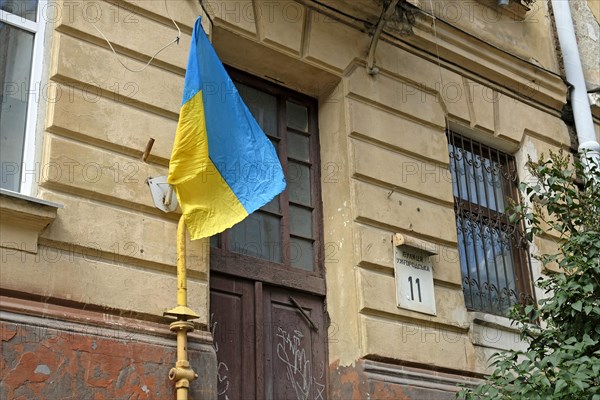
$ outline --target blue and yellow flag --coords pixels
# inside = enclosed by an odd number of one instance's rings
[[[169,167],[168,183],[174,186],[192,239],[198,239],[219,233],[241,221],[250,214],[270,201],[285,189],[286,184],[282,168],[275,149],[244,103],[204,32],[198,17],[194,28],[185,80],[182,105]]]

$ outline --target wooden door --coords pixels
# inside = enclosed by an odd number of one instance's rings
[[[218,361],[218,391],[220,400],[262,399],[283,400],[325,400],[327,375],[327,330],[325,314],[325,284],[323,263],[322,220],[319,179],[319,158],[315,100],[234,70],[230,70],[242,97],[277,150],[286,175],[287,188],[281,195],[231,229],[211,239],[211,299],[211,324]]]
[[[252,399],[305,400],[326,400],[327,363],[326,350],[327,331],[323,311],[322,297],[215,273],[211,280],[211,325],[218,362],[218,398],[224,400]]]
[[[326,398],[325,389],[327,365],[326,352],[326,330],[323,317],[322,300],[315,296],[274,288],[266,291],[263,297],[265,325],[264,331],[265,355],[265,397],[269,399],[296,400],[322,400]]]
[[[251,281],[215,275],[211,279],[211,330],[218,362],[217,373],[217,387],[219,399],[251,399],[256,398],[256,391],[255,384],[257,367],[256,362],[254,313],[255,309],[254,296],[254,288]]]

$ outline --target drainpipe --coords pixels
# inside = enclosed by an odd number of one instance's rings
[[[573,110],[576,131],[579,143],[579,153],[583,152],[586,156],[591,158],[591,163],[600,169],[600,145],[596,139],[592,118],[590,105],[588,97],[581,63],[571,14],[569,2],[564,0],[551,0],[559,42],[563,57],[563,61],[567,80],[573,87],[571,91],[571,102]]]

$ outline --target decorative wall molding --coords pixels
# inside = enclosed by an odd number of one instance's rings
[[[469,386],[475,386],[481,381],[476,378],[472,378],[461,375],[413,367],[397,365],[369,360],[364,360],[363,366],[366,378],[405,386],[437,390],[453,393],[459,391],[458,384]]]
[[[432,57],[439,55],[442,62],[450,64],[449,68],[458,71],[465,70],[473,74],[483,83],[487,81],[499,86],[514,97],[519,99],[530,100],[544,107],[554,110],[561,110],[566,101],[567,88],[561,76],[557,74],[492,45],[437,18],[433,31],[434,21],[433,16],[423,13],[417,18],[413,36],[395,39],[414,45],[418,49],[428,51]]]
[[[176,347],[175,336],[169,329],[169,325],[160,323],[86,310],[82,310],[54,304],[5,296],[0,296],[0,319],[7,322],[30,325],[40,329],[71,332],[77,334],[97,335],[111,339],[137,341],[171,347]],[[197,330],[188,334],[190,349],[198,349],[202,348],[206,350],[206,346],[212,346],[213,338],[209,331]]]
[[[37,254],[38,238],[43,229],[51,223],[57,216],[57,209],[64,207],[60,204],[39,199],[2,189],[0,189],[0,239],[1,237],[0,247]]]

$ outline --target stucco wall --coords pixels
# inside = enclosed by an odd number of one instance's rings
[[[147,178],[166,174],[178,116],[192,28],[197,16],[202,13],[199,2],[185,0],[169,1],[167,13],[164,1],[81,2],[57,0],[42,7],[48,35],[44,68],[48,80],[37,84],[32,94],[46,112],[39,127],[36,196],[62,205],[50,226],[41,233],[37,246],[5,246],[5,242],[14,242],[23,228],[17,224],[7,226],[3,207],[2,252],[0,274],[2,293],[34,300],[27,310],[16,308],[1,318],[16,319],[2,327],[2,398],[124,398],[134,394],[160,398],[173,397],[173,384],[167,380],[168,370],[175,365],[175,337],[162,313],[176,305],[176,233],[178,213],[165,214],[155,208],[145,182]],[[189,306],[199,314],[195,329],[206,334],[190,338],[192,353],[193,365],[204,381],[192,384],[191,394],[208,398],[216,394],[216,361],[208,328],[208,241],[188,242],[187,258]],[[109,319],[131,316],[142,324],[149,324],[143,334],[129,335],[127,340],[104,334],[100,326]],[[177,30],[168,16],[169,11],[181,29],[181,40],[161,52],[147,68],[139,72],[128,71],[118,60],[131,69],[139,69],[161,48],[177,36]],[[40,329],[52,323],[55,337],[31,339],[23,336],[28,329]],[[140,160],[149,138],[156,140],[146,164]],[[47,311],[56,304],[68,305],[56,315]],[[110,40],[118,54],[113,54],[99,30]],[[0,309],[5,312],[9,301],[3,300]],[[22,321],[20,312],[34,317]],[[125,321],[115,323],[126,332]],[[74,314],[78,317],[72,326],[68,322]]]
[[[570,2],[571,11],[573,18],[577,41],[585,77],[587,88],[592,89],[600,87],[600,2],[596,1],[575,0]]]
[[[364,63],[370,41],[368,34],[360,31],[361,25],[339,15],[325,15],[329,10],[308,9],[292,1],[271,6],[273,14],[288,13],[267,19],[263,2],[236,2],[239,11],[247,10],[247,18],[236,19],[236,13],[223,2],[212,2],[214,43],[225,62],[252,73],[272,79],[319,98],[323,201],[328,295],[327,306],[332,322],[329,356],[331,365],[350,366],[366,355],[457,370],[484,372],[488,356],[498,348],[519,344],[503,318],[491,319],[465,311],[456,246],[456,232],[445,129],[448,125],[470,136],[516,155],[522,166],[528,153],[535,158],[547,150],[570,146],[567,129],[557,113],[565,99],[566,88],[557,74],[553,50],[544,51],[545,63],[522,61],[523,47],[505,39],[505,25],[488,26],[480,39],[493,35],[491,42],[502,42],[503,50],[484,51],[479,37],[438,22],[435,35],[428,29],[431,19],[426,15],[418,17],[414,35],[401,39],[383,36],[376,53],[376,65],[381,71],[376,77],[367,74]],[[391,237],[397,231],[429,242],[441,254],[434,259],[437,317],[396,308]],[[512,23],[528,32],[514,34],[528,43],[536,42],[539,49],[553,49],[547,18]],[[339,8],[352,11],[350,3],[339,3]],[[419,53],[419,45],[438,52]],[[275,55],[276,63],[264,63]],[[251,46],[251,56],[242,50]],[[479,35],[478,30],[471,26],[471,33]],[[539,264],[533,274],[541,274]],[[451,61],[465,61],[458,66]]]
[[[183,30],[180,44],[171,46],[159,55],[151,65],[141,72],[130,72],[118,63],[117,56],[131,69],[140,69],[148,58],[177,35],[177,31],[166,15],[163,2],[152,1],[122,2],[116,5],[100,1],[86,6],[77,2],[58,1],[48,11],[48,24],[54,28],[49,43],[52,57],[48,64],[50,81],[43,85],[47,111],[38,179],[38,197],[63,204],[56,220],[40,237],[41,251],[37,254],[12,254],[3,260],[2,283],[4,288],[93,305],[100,305],[128,312],[162,316],[163,311],[175,305],[176,226],[178,216],[174,213],[167,215],[155,208],[145,181],[149,177],[166,174],[178,113],[192,25],[200,11],[199,5],[189,1],[179,1],[170,5],[170,12]],[[207,288],[208,270],[206,241],[189,242],[188,251],[191,307],[203,311],[199,323],[207,325]],[[147,163],[141,161],[141,155],[150,137],[157,140]],[[116,57],[94,26],[109,38],[118,52]]]
[[[559,117],[567,90],[559,75],[543,1],[530,17],[518,22],[502,13],[501,23],[482,25],[482,20],[458,19],[453,25],[419,12],[412,37],[382,36],[375,59],[379,75],[366,74],[365,59],[371,39],[363,21],[376,21],[380,10],[377,2],[327,2],[330,7],[358,15],[355,19],[309,2],[277,1],[208,1],[213,43],[223,62],[318,98],[328,313],[331,318],[329,358],[333,373],[361,364],[364,357],[411,363],[422,368],[438,368],[460,372],[484,372],[487,359],[495,349],[518,344],[505,320],[467,312],[463,301],[445,128],[449,127],[516,156],[521,170],[528,154],[538,158],[543,151],[570,146],[567,128]],[[144,72],[131,73],[120,65],[101,37],[77,7],[57,20],[52,37],[49,93],[54,100],[48,106],[41,164],[56,167],[40,178],[38,196],[66,205],[40,239],[41,255],[20,253],[2,264],[2,288],[113,309],[120,313],[157,318],[175,302],[175,235],[177,215],[165,215],[153,207],[144,179],[166,173],[179,107],[191,27],[201,8],[196,0],[169,1],[169,10],[182,29],[181,44],[167,48]],[[177,34],[164,11],[163,0],[130,0],[112,4],[98,1],[96,26],[114,43],[121,59],[134,69]],[[399,232],[426,241],[439,252],[433,261],[437,317],[396,308],[391,236]],[[200,315],[200,326],[206,327],[209,319],[207,247],[203,241],[188,244],[190,304]],[[157,139],[148,164],[138,160],[149,137]],[[540,246],[551,246],[554,239],[550,236]],[[534,276],[543,271],[535,264]],[[467,2],[453,2],[464,8]]]

